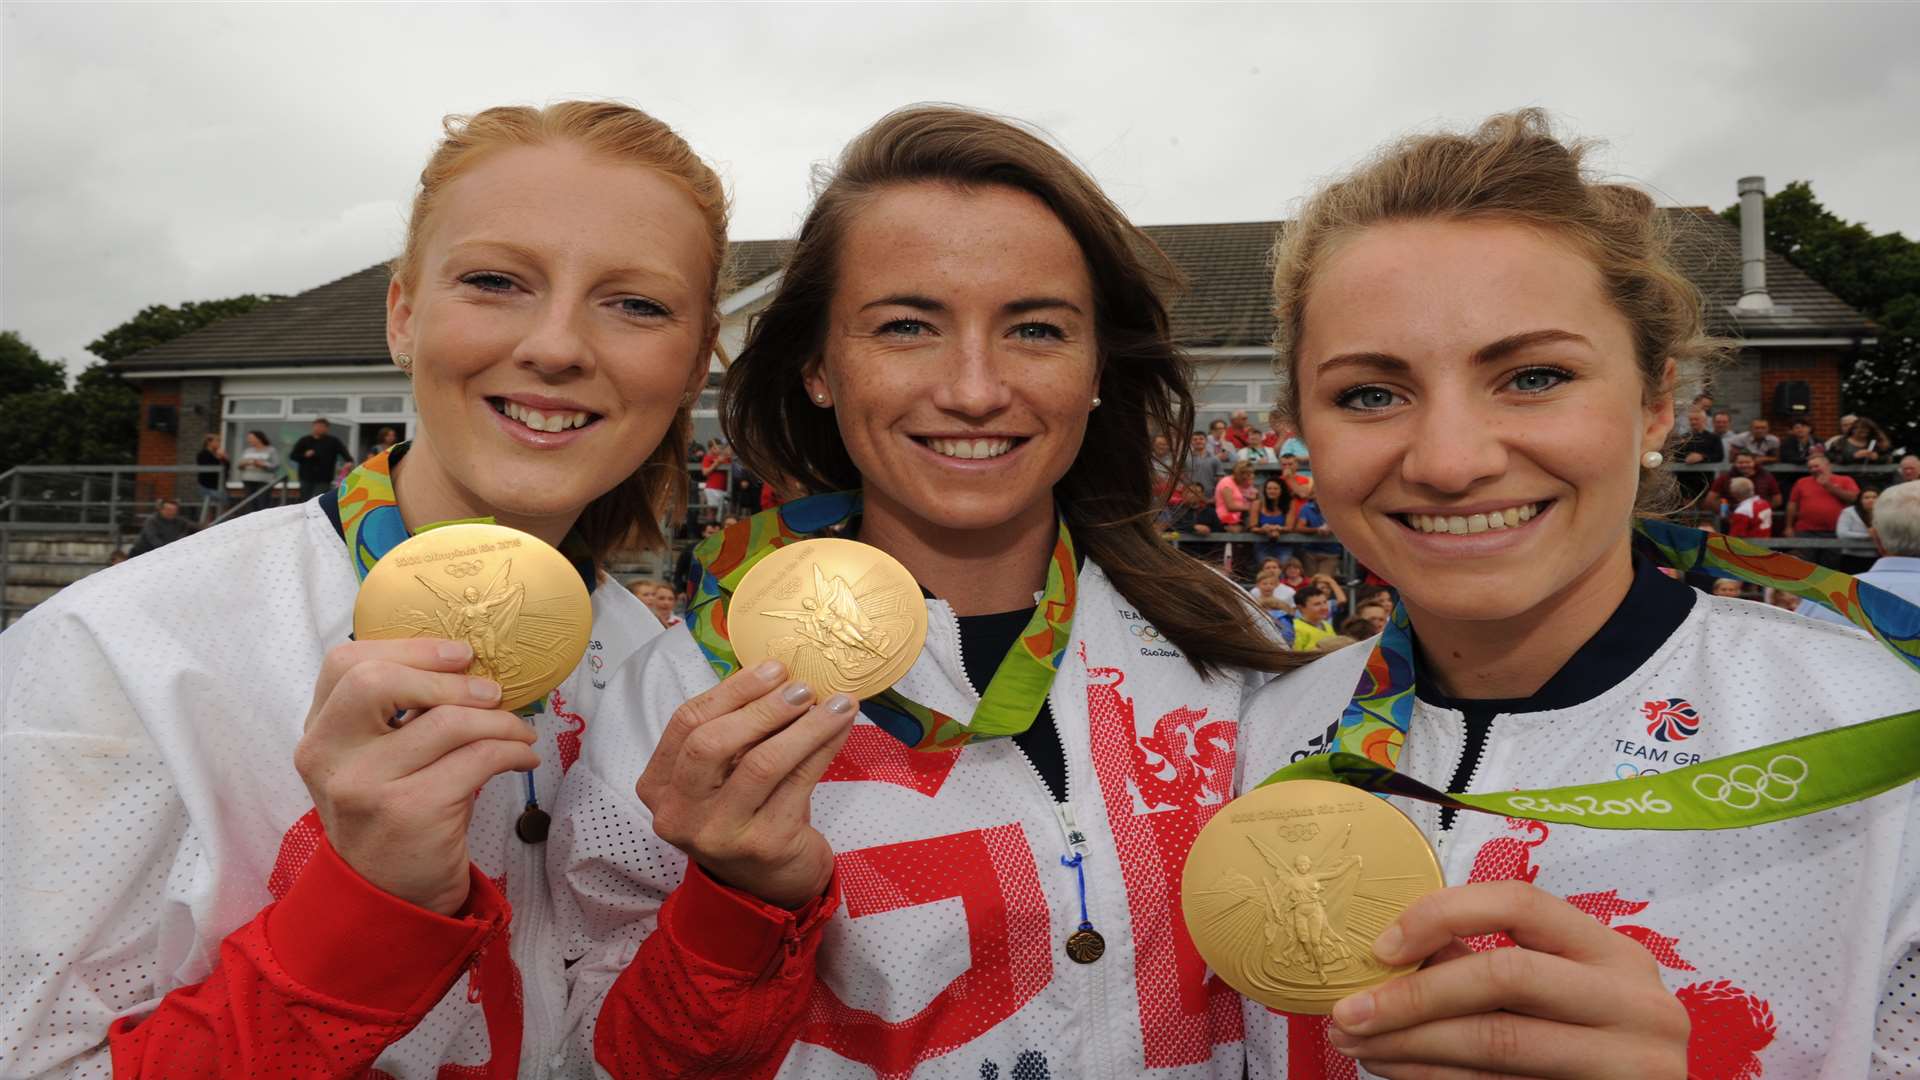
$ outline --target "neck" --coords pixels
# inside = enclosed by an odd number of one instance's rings
[[[949,530],[923,519],[871,488],[865,494],[859,539],[884,551],[901,562],[925,589],[949,603],[958,616],[989,614],[1033,607],[1035,593],[1043,589],[1058,532],[1051,502],[1041,501],[1017,514],[1014,518],[989,528],[973,530]]]
[[[1410,600],[1405,603],[1419,643],[1420,678],[1428,679],[1449,697],[1467,700],[1527,698],[1540,690],[1607,621],[1627,595],[1633,579],[1629,533],[1588,574],[1578,575],[1570,586],[1523,614],[1498,621],[1451,619],[1426,610]]]
[[[528,516],[490,506],[462,486],[438,463],[422,440],[416,440],[399,462],[394,465],[390,474],[399,508],[409,534],[441,521],[491,517],[496,523],[523,531],[557,548],[579,516],[579,510],[564,516]]]

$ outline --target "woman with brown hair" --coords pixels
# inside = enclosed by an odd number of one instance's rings
[[[0,1016],[6,1074],[239,1077],[519,1077],[557,1047],[566,989],[542,855],[545,811],[598,708],[600,674],[661,630],[658,620],[596,566],[619,543],[658,543],[657,521],[679,494],[692,391],[704,382],[714,332],[727,207],[719,179],[666,124],[623,104],[571,102],[451,118],[425,168],[388,294],[388,342],[420,408],[416,437],[356,468],[336,491],[214,528],[71,586],[0,636],[0,743],[4,748]],[[444,639],[350,640],[358,578],[411,532],[437,522],[478,517],[519,528],[567,552],[592,596],[589,654],[527,719],[499,709],[500,685],[467,675],[472,647]]]
[[[1193,430],[1187,367],[1168,335],[1169,265],[1079,167],[1023,126],[965,109],[921,106],[891,114],[851,142],[805,221],[779,288],[727,377],[723,407],[729,434],[750,469],[786,473],[812,494],[710,541],[689,631],[666,634],[613,681],[632,726],[603,726],[563,793],[556,866],[599,944],[576,965],[575,1001],[599,1065],[617,1077],[714,1071],[734,1075],[1139,1075],[1240,1077],[1240,1020],[1234,996],[1208,975],[1177,918],[1179,871],[1194,834],[1226,795],[1247,669],[1282,670],[1301,661],[1275,647],[1271,622],[1225,579],[1169,548],[1154,527],[1152,432]],[[724,618],[729,574],[769,544],[837,527],[903,562],[927,594],[928,639],[914,666],[885,697],[858,703],[788,679],[777,662],[732,675]]]
[[[1912,738],[1872,736],[1920,705],[1914,659],[1920,612],[1882,591],[1796,559],[1662,522],[1677,367],[1710,367],[1723,349],[1703,332],[1701,297],[1671,263],[1659,213],[1645,193],[1589,176],[1582,144],[1557,140],[1541,112],[1494,116],[1476,131],[1410,136],[1313,196],[1284,236],[1276,260],[1277,361],[1286,405],[1313,446],[1318,503],[1354,557],[1398,586],[1401,601],[1379,637],[1268,684],[1249,705],[1241,786],[1252,786],[1302,756],[1293,776],[1329,763],[1306,755],[1334,724],[1332,749],[1362,757],[1372,787],[1394,769],[1431,787],[1416,800],[1392,798],[1435,846],[1449,887],[1420,898],[1380,933],[1347,938],[1358,954],[1421,969],[1340,999],[1329,1018],[1247,1010],[1252,1077],[1393,1077],[1890,1077],[1920,1070],[1920,865]],[[1691,589],[1660,568],[1759,582],[1836,610],[1882,639]]]

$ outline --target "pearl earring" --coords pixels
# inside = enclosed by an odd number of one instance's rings
[[[1648,451],[1643,455],[1642,462],[1644,469],[1651,470],[1659,468],[1665,461],[1664,455],[1658,451]]]
[[[1101,403],[1101,398],[1097,396],[1092,398],[1091,405],[1092,408],[1098,408]]]
[[[824,406],[827,402],[827,395],[823,392],[818,392],[813,395],[813,399],[816,404]]]

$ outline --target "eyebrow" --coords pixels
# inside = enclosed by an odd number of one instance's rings
[[[1492,363],[1529,348],[1545,344],[1564,343],[1577,343],[1591,348],[1591,341],[1582,335],[1562,329],[1549,328],[1513,334],[1483,346],[1474,353],[1472,360],[1476,365]],[[1347,366],[1384,370],[1398,374],[1410,371],[1412,366],[1403,359],[1388,353],[1372,351],[1339,354],[1321,363],[1315,370],[1320,373]]]
[[[1016,315],[1050,309],[1064,309],[1079,315],[1085,314],[1079,306],[1063,298],[1044,296],[1018,298],[1005,304],[1000,308],[1003,314]],[[943,302],[918,294],[897,294],[879,298],[862,306],[860,310],[865,311],[876,307],[897,306],[933,313],[943,313],[951,310]]]

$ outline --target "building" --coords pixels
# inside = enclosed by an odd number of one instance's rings
[[[116,367],[141,389],[140,464],[192,464],[205,432],[220,431],[231,454],[249,429],[263,430],[283,451],[321,415],[357,454],[388,425],[407,435],[416,419],[406,377],[391,365],[384,334],[387,269],[382,264],[209,326],[121,361]],[[1760,181],[1742,180],[1743,228],[1738,230],[1704,207],[1664,209],[1681,267],[1704,295],[1711,331],[1739,341],[1738,360],[1712,380],[1718,407],[1732,413],[1736,429],[1756,415],[1783,421],[1805,414],[1823,436],[1837,428],[1842,363],[1874,338],[1873,324],[1778,255],[1761,251]],[[1196,362],[1201,423],[1244,409],[1258,418],[1278,395],[1272,371],[1269,251],[1282,222],[1149,226],[1145,230],[1182,269],[1190,287],[1173,308],[1175,333]],[[772,297],[788,241],[749,241],[732,244],[722,329],[714,361],[715,375],[740,350],[750,318]],[[718,433],[717,390],[710,388],[695,406],[696,432],[704,438]]]

